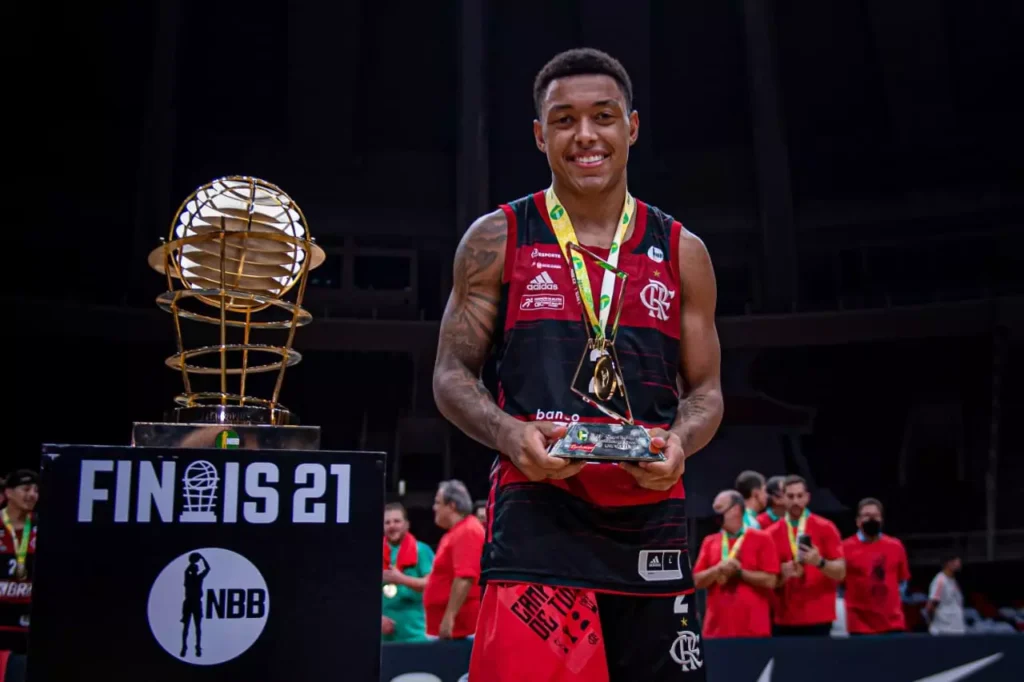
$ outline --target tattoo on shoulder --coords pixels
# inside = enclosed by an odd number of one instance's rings
[[[501,283],[501,269],[503,265],[508,224],[501,210],[478,219],[465,234],[455,254],[452,298],[442,334],[444,343],[458,357],[468,364],[481,365],[488,350],[498,313]]]

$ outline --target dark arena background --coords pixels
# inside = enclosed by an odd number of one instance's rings
[[[641,132],[630,156],[631,193],[673,215],[706,243],[717,277],[725,421],[709,446],[685,464],[692,551],[714,529],[712,499],[744,470],[802,476],[809,482],[812,510],[834,522],[843,538],[854,534],[858,500],[872,496],[885,504],[885,532],[904,542],[912,576],[902,598],[908,633],[887,638],[833,636],[812,649],[785,638],[708,641],[705,659],[710,681],[796,679],[812,670],[833,680],[1009,680],[1024,662],[1024,398],[1024,106],[1019,93],[1024,59],[1024,3],[936,0],[642,0],[635,3],[571,0],[435,0],[431,2],[154,0],[150,2],[16,3],[6,7],[6,283],[2,295],[6,373],[3,473],[39,468],[43,443],[127,446],[135,421],[159,421],[181,391],[181,375],[163,364],[176,351],[173,319],[155,305],[167,281],[146,264],[185,197],[202,184],[226,175],[252,175],[278,185],[299,203],[326,261],[310,274],[304,304],[314,320],[294,336],[302,361],[286,373],[280,400],[322,433],[321,449],[386,452],[385,500],[403,502],[416,538],[436,549],[442,534],[431,509],[439,481],[459,478],[475,499],[485,499],[493,453],[462,434],[438,413],[431,390],[439,324],[450,290],[455,246],[476,216],[549,185],[550,172],[532,137],[534,75],[555,53],[574,47],[598,47],[620,60],[632,77]],[[470,641],[383,645],[381,682],[412,672],[435,675],[413,678],[455,682],[468,670]],[[937,643],[922,615],[931,583],[949,555],[958,556],[967,634]],[[80,557],[132,571],[134,546],[112,544]],[[5,655],[7,681],[25,680],[25,654]],[[301,561],[304,549],[277,530],[267,538]],[[80,596],[67,610],[103,609],[105,596]],[[346,614],[375,632],[376,612]],[[269,392],[274,382],[260,378],[251,390]]]

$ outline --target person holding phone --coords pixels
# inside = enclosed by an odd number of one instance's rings
[[[806,482],[802,477],[793,475],[786,478],[783,488],[787,506],[785,519],[772,525],[768,531],[774,541],[781,565],[777,591],[778,598],[773,610],[773,636],[814,635],[828,636],[836,616],[836,600],[838,584],[845,579],[846,567],[840,534],[834,523],[809,511],[810,494]]]

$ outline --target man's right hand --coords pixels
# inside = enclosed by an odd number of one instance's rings
[[[587,463],[582,461],[578,462],[563,458],[552,456],[547,451],[551,444],[566,434],[567,426],[544,421],[524,422],[516,422],[505,433],[501,443],[501,450],[530,481],[539,481],[547,479],[563,479],[576,475]]]
[[[382,628],[381,630],[382,634],[387,635],[394,633],[395,628],[395,624],[394,620],[386,616],[382,616]]]

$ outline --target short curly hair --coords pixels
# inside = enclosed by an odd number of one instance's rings
[[[534,100],[537,116],[541,115],[543,97],[548,86],[555,79],[579,75],[606,75],[612,77],[617,83],[624,96],[627,110],[632,110],[633,90],[630,78],[626,70],[619,61],[602,51],[592,48],[577,48],[562,52],[551,59],[538,73],[534,81]]]

